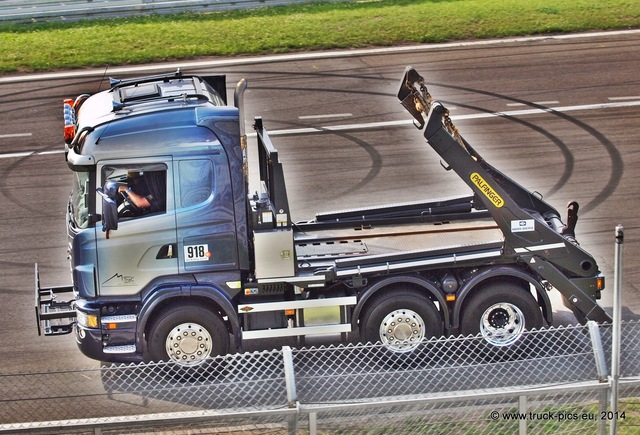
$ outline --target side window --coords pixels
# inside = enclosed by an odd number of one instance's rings
[[[144,164],[140,165],[116,165],[103,167],[102,174],[103,185],[110,183],[115,191],[115,195],[118,206],[118,216],[123,219],[130,218],[136,218],[148,215],[166,213],[166,201],[167,169],[164,164]]]
[[[200,204],[208,200],[212,196],[214,184],[212,163],[208,160],[188,160],[188,161],[179,161],[180,207],[184,208]]]

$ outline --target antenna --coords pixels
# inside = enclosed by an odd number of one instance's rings
[[[102,84],[104,81],[105,77],[106,77],[109,66],[105,66],[105,69],[100,81],[98,88],[98,92],[101,90]]]

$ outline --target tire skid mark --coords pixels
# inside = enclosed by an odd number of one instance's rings
[[[493,92],[483,91],[478,89],[442,84],[437,85],[445,88],[454,89],[489,96],[523,104],[530,107],[542,110],[565,121],[573,124],[595,138],[603,147],[607,153],[611,161],[611,174],[608,181],[604,185],[600,193],[585,205],[581,207],[581,212],[586,213],[593,210],[601,204],[608,197],[613,193],[621,181],[624,170],[624,164],[620,153],[615,146],[606,136],[596,129],[588,124],[562,112],[524,100]],[[566,159],[568,155],[572,155],[567,148],[566,151],[561,148],[562,153]],[[565,173],[563,178],[570,174],[566,173],[567,164],[565,162]],[[517,119],[513,117],[504,117],[512,121]],[[518,118],[517,123],[522,121]]]

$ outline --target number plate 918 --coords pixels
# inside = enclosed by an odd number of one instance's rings
[[[187,262],[208,261],[211,255],[208,248],[208,244],[202,244],[198,245],[184,245],[184,261]]]

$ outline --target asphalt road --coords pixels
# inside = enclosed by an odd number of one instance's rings
[[[640,111],[640,33],[631,33],[575,39],[545,39],[484,45],[462,45],[370,54],[345,52],[340,56],[252,62],[248,60],[223,66],[196,64],[183,69],[191,73],[225,73],[230,87],[243,76],[250,82],[246,98],[247,119],[262,115],[284,162],[294,220],[313,218],[314,212],[440,197],[468,192],[453,172],[444,172],[435,153],[427,146],[394,96],[405,66],[412,65],[427,79],[432,95],[447,104],[462,134],[487,160],[530,189],[540,192],[553,205],[562,210],[571,199],[582,204],[577,234],[582,246],[594,255],[609,281],[601,305],[612,306],[614,229],[617,223],[625,226],[623,304],[624,319],[640,317],[637,258],[640,254],[637,212],[640,175],[637,142]],[[100,74],[86,77],[52,77],[35,81],[0,80],[0,326],[0,373],[96,367],[97,363],[82,356],[70,335],[52,338],[37,337],[33,309],[33,263],[39,262],[44,286],[69,283],[64,212],[72,177],[62,157],[62,100],[106,87]],[[575,322],[558,302],[555,325]]]

